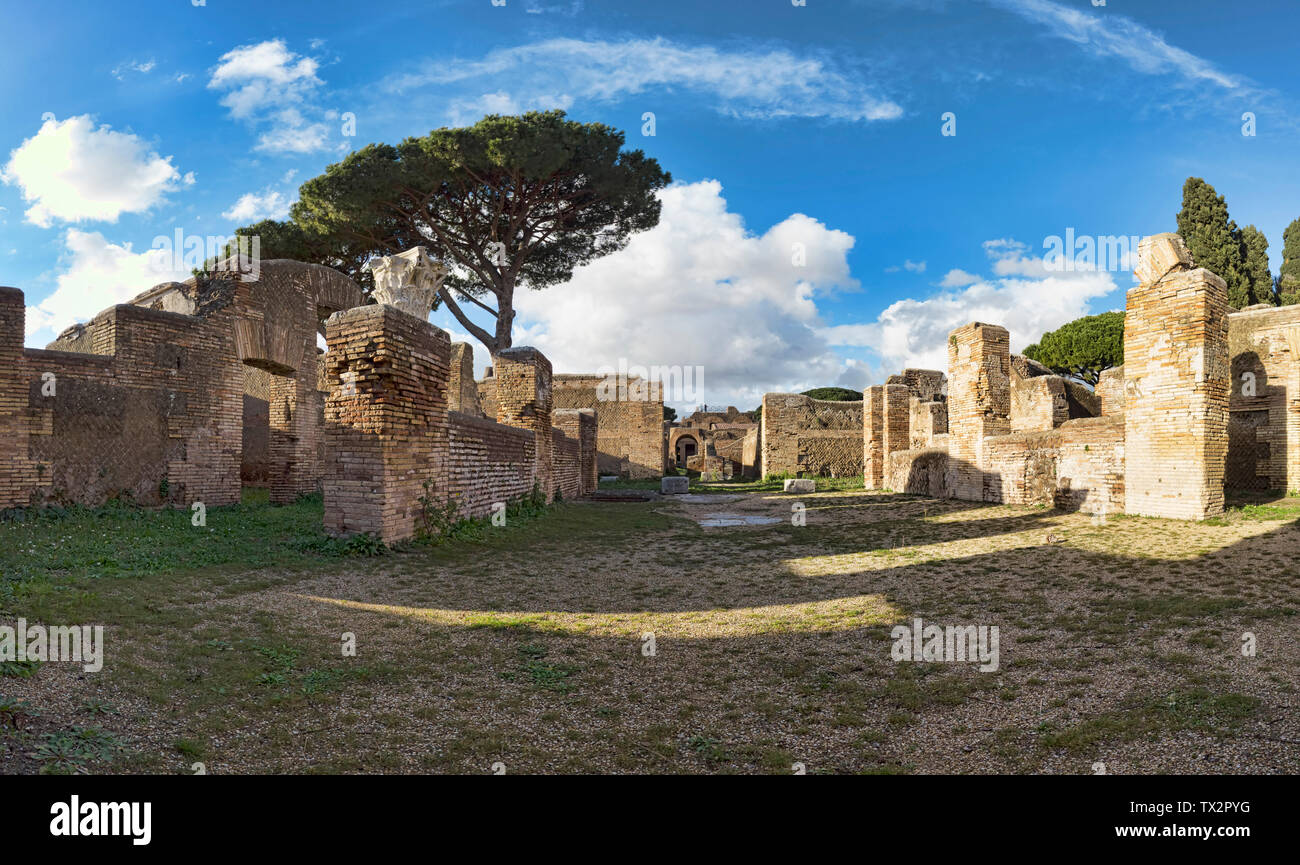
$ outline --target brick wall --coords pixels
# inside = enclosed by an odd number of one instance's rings
[[[1123,415],[1124,409],[1124,368],[1123,365],[1105,370],[1100,375],[1095,391],[1099,401],[1100,415],[1105,416]]]
[[[448,389],[449,410],[460,412],[466,414],[478,414],[481,410],[473,370],[473,349],[468,343],[454,342],[451,345],[451,376]]]
[[[421,523],[419,498],[425,494],[425,481],[432,481],[436,498],[443,500],[449,495],[449,422],[446,391],[450,370],[450,340],[444,331],[388,305],[368,305],[332,314],[326,323],[328,396],[325,407],[326,455],[324,490],[324,525],[336,534],[369,533],[389,542],[412,537]]]
[[[554,498],[555,486],[554,455],[552,441],[552,372],[550,362],[536,349],[529,347],[515,347],[501,351],[494,359],[494,369],[497,388],[497,422],[529,430],[535,433],[533,476],[548,503]]]
[[[535,441],[535,434],[531,431],[508,426],[475,415],[449,413],[450,440],[448,489],[456,502],[460,516],[477,518],[488,515],[494,503],[504,503],[528,494],[532,491]]]
[[[984,470],[989,482],[990,494],[986,500],[1015,504],[1041,505],[1093,513],[1121,513],[1124,508],[1124,422],[1117,418],[1087,418],[1068,421],[1056,428],[992,437],[985,442]]]
[[[910,449],[922,449],[932,447],[937,437],[947,434],[948,425],[947,401],[924,401],[912,396],[909,402]]]
[[[1054,429],[1070,419],[1070,414],[1065,381],[1057,375],[1045,375],[1026,378],[1013,374],[1011,378],[1011,403],[1010,424],[1012,432],[1028,432]]]
[[[578,495],[587,495],[598,487],[598,468],[597,457],[598,423],[595,411],[591,409],[557,409],[552,411],[552,419],[555,427],[578,444],[578,461],[575,470]],[[566,477],[565,483],[571,483]]]
[[[766,476],[780,474],[843,477],[855,476],[863,473],[863,425],[864,403],[816,400],[799,394],[765,394],[762,405],[761,475]]]
[[[863,440],[864,488],[869,489],[879,489],[885,487],[884,430],[885,410],[884,385],[873,385],[864,389],[863,416]]]
[[[21,332],[2,363],[10,401],[14,398],[13,382],[20,382],[22,411],[0,424],[14,428],[10,478],[0,480],[9,506],[61,501],[93,506],[123,494],[142,504],[227,504],[239,501],[242,434],[242,370],[233,354],[229,309],[220,309],[203,318],[127,305],[109,308],[77,331],[77,345],[95,348],[95,354],[21,348]],[[7,322],[21,321],[23,293],[9,289],[2,300]]]
[[[597,417],[598,431],[599,474],[620,474],[632,478],[659,478],[665,470],[665,441],[662,394],[657,383],[631,378],[621,392],[617,387],[601,387],[607,380],[604,376],[579,374],[561,374],[553,378],[553,404],[556,409],[593,409]]]
[[[1300,490],[1300,309],[1300,305],[1276,308],[1243,310],[1229,315],[1228,334],[1231,369],[1229,409],[1231,418],[1227,486],[1237,488]]]

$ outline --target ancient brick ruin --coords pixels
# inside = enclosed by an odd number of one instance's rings
[[[620,388],[616,378],[594,374],[558,374],[552,378],[552,400],[555,409],[568,411],[586,409],[594,412],[598,429],[597,457],[599,474],[635,479],[661,478],[665,467],[665,430],[663,401],[660,383],[633,377],[624,379]],[[498,402],[498,370],[496,364],[488,369],[486,377],[475,383],[478,415],[496,417]]]
[[[455,518],[486,516],[496,506],[535,492],[550,502],[558,495],[573,498],[592,492],[596,484],[597,413],[589,409],[554,412],[551,363],[535,348],[508,348],[495,356],[495,420],[454,409],[465,392],[453,386],[453,348],[446,332],[391,305],[372,305],[341,311],[326,321],[326,457],[324,486],[325,525],[332,533],[371,533],[387,543],[410,538],[421,529],[426,507],[455,503]]]
[[[927,401],[913,382],[908,391],[899,386],[918,377],[910,369],[896,384],[868,387],[864,394],[864,479],[867,487],[977,501],[1044,505],[1095,513],[1125,513],[1186,519],[1202,519],[1223,511],[1226,487],[1297,489],[1300,404],[1294,395],[1300,380],[1300,310],[1290,307],[1230,311],[1222,278],[1195,267],[1177,235],[1159,235],[1143,240],[1137,272],[1141,283],[1127,294],[1124,367],[1103,372],[1095,393],[1010,352],[1005,328],[974,322],[951,333],[946,401]]]
[[[271,376],[262,467],[274,501],[288,501],[320,486],[321,398],[317,389],[316,332],[321,317],[361,303],[361,289],[335,270],[291,261],[262,261],[258,279],[243,279],[232,269],[210,279],[164,284],[66,331],[46,350],[24,348],[24,295],[16,289],[0,289],[0,436],[8,443],[0,460],[0,508],[58,502],[95,505],[122,496],[141,504],[227,504],[240,500],[246,369],[255,368]]]
[[[554,375],[547,357],[527,346],[502,350],[481,382],[473,379],[473,350],[397,304],[363,305],[358,285],[332,269],[289,261],[266,261],[253,278],[234,271],[158,286],[65,332],[45,350],[23,348],[25,301],[18,289],[0,289],[0,477],[0,509],[56,502],[96,505],[120,496],[144,505],[237,502],[243,482],[266,483],[277,503],[323,488],[328,528],[339,533],[369,532],[389,541],[412,536],[427,510],[421,502],[455,503],[458,517],[483,517],[498,503],[535,493],[547,500],[590,494],[603,472],[650,479],[674,464],[711,476],[863,476],[867,488],[971,500],[1192,519],[1223,512],[1226,488],[1300,490],[1300,307],[1230,309],[1223,280],[1194,264],[1176,234],[1144,239],[1137,271],[1140,283],[1127,294],[1124,367],[1103,371],[1095,391],[1010,352],[1009,333],[998,325],[974,322],[950,333],[947,371],[908,369],[864,390],[862,402],[823,401],[796,394],[766,394],[759,424],[735,409],[698,411],[679,424],[664,424],[660,386],[634,378],[612,387],[604,375]],[[322,326],[330,349],[322,355],[315,343]]]
[[[863,447],[862,438],[864,403],[819,400],[799,394],[766,394],[761,402],[760,471],[763,476],[777,475],[847,477],[863,473]]]
[[[718,411],[705,406],[677,423],[671,424],[667,431],[667,457],[669,464],[715,478],[727,479],[743,477],[755,477],[759,474],[758,455],[758,424],[732,405]]]

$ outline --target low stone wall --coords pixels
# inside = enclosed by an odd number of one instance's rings
[[[931,496],[938,498],[947,496],[948,453],[946,448],[934,447],[896,451],[883,458],[883,487],[894,492]]]
[[[1052,430],[1025,432],[985,439],[986,500],[1011,504],[1041,505],[1091,513],[1122,513],[1124,508],[1124,424],[1122,419],[1102,417],[1071,420]]]

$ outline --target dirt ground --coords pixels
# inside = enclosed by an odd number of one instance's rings
[[[279,567],[207,566],[112,578],[68,576],[16,594],[3,619],[106,625],[107,652],[102,673],[53,662],[0,677],[0,772],[415,773],[1300,773],[1300,616],[1300,498],[1253,503],[1204,524],[1122,517],[1107,520],[1034,508],[979,505],[857,490],[793,496],[767,492],[700,495],[642,503],[565,503],[525,526],[438,546]],[[896,661],[893,627],[926,624],[998,628],[998,669],[967,661]]]

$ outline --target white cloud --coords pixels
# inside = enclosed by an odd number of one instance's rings
[[[569,284],[516,294],[519,317],[513,343],[536,346],[549,356],[556,372],[595,372],[600,366],[616,367],[621,357],[630,365],[704,367],[704,391],[697,400],[755,408],[764,393],[865,380],[861,368],[836,356],[816,330],[821,326],[815,299],[836,290],[856,288],[846,259],[855,239],[803,214],[792,214],[760,235],[747,230],[738,214],[729,211],[717,180],[673,186],[659,193],[664,207],[658,227],[634,236],[625,249],[578,268]],[[792,266],[793,244],[805,244],[806,266]]]
[[[223,218],[243,224],[269,219],[283,220],[288,216],[291,202],[286,195],[278,191],[268,189],[261,193],[244,193],[232,207],[221,214]]]
[[[960,269],[952,269],[944,276],[939,285],[944,288],[957,288],[966,286],[976,282],[980,281],[981,277]]]
[[[896,265],[885,268],[885,272],[890,273],[894,273],[904,270],[916,273],[924,273],[927,268],[927,261],[914,262],[909,259],[904,261],[903,265]]]
[[[62,259],[64,270],[56,276],[54,292],[35,305],[27,307],[26,324],[27,343],[37,345],[45,345],[65,328],[78,321],[87,321],[106,308],[125,301],[158,283],[189,278],[188,270],[160,269],[157,255],[149,251],[135,253],[131,244],[112,244],[99,233],[67,229],[64,239],[66,251]]]
[[[451,112],[462,117],[484,110],[510,113],[525,108],[567,107],[577,98],[606,102],[659,89],[678,88],[712,99],[715,109],[727,115],[750,118],[819,117],[850,121],[890,120],[902,116],[902,107],[878,93],[877,86],[816,56],[800,56],[784,50],[728,50],[702,45],[685,45],[662,38],[615,41],[560,38],[491,51],[483,59],[430,61],[420,72],[390,78],[386,88],[395,92],[432,85],[479,86],[481,95],[452,101]]]
[[[161,157],[134,134],[113,131],[106,124],[96,128],[90,115],[78,115],[60,122],[52,118],[44,122],[37,133],[12,151],[0,178],[21,188],[25,200],[32,204],[26,212],[27,221],[46,228],[56,219],[71,222],[94,220],[115,222],[120,214],[142,212],[160,201],[180,177],[169,157]]]
[[[1222,71],[1208,61],[1185,50],[1169,44],[1160,34],[1120,14],[1089,7],[1085,9],[1071,8],[1050,0],[985,0],[993,5],[1010,10],[1027,19],[1046,26],[1053,35],[1070,41],[1098,56],[1119,58],[1135,70],[1147,74],[1172,74],[1190,83],[1209,83],[1228,90],[1235,90],[1250,87],[1246,80]]]
[[[319,66],[316,60],[290,52],[283,40],[277,39],[236,48],[222,55],[209,80],[207,88],[224,92],[219,102],[229,110],[231,117],[264,129],[254,149],[272,152],[308,153],[324,148],[328,128],[318,120],[309,118],[323,115],[314,100],[322,81],[316,76]]]
[[[119,80],[123,80],[128,72],[136,72],[142,74],[147,74],[156,67],[156,62],[152,59],[145,61],[135,61],[137,60],[126,61],[120,64],[111,71],[112,75]]]
[[[1010,331],[1012,351],[1018,352],[1047,332],[1088,313],[1089,302],[1118,289],[1112,274],[1103,271],[1048,273],[1041,259],[1024,256],[1027,245],[1003,238],[983,244],[997,278],[989,279],[952,269],[940,284],[945,290],[925,299],[907,299],[895,302],[882,311],[875,322],[826,328],[821,333],[832,345],[868,347],[881,356],[886,374],[910,367],[947,370],[947,336],[953,330],[974,320],[1002,326]]]

